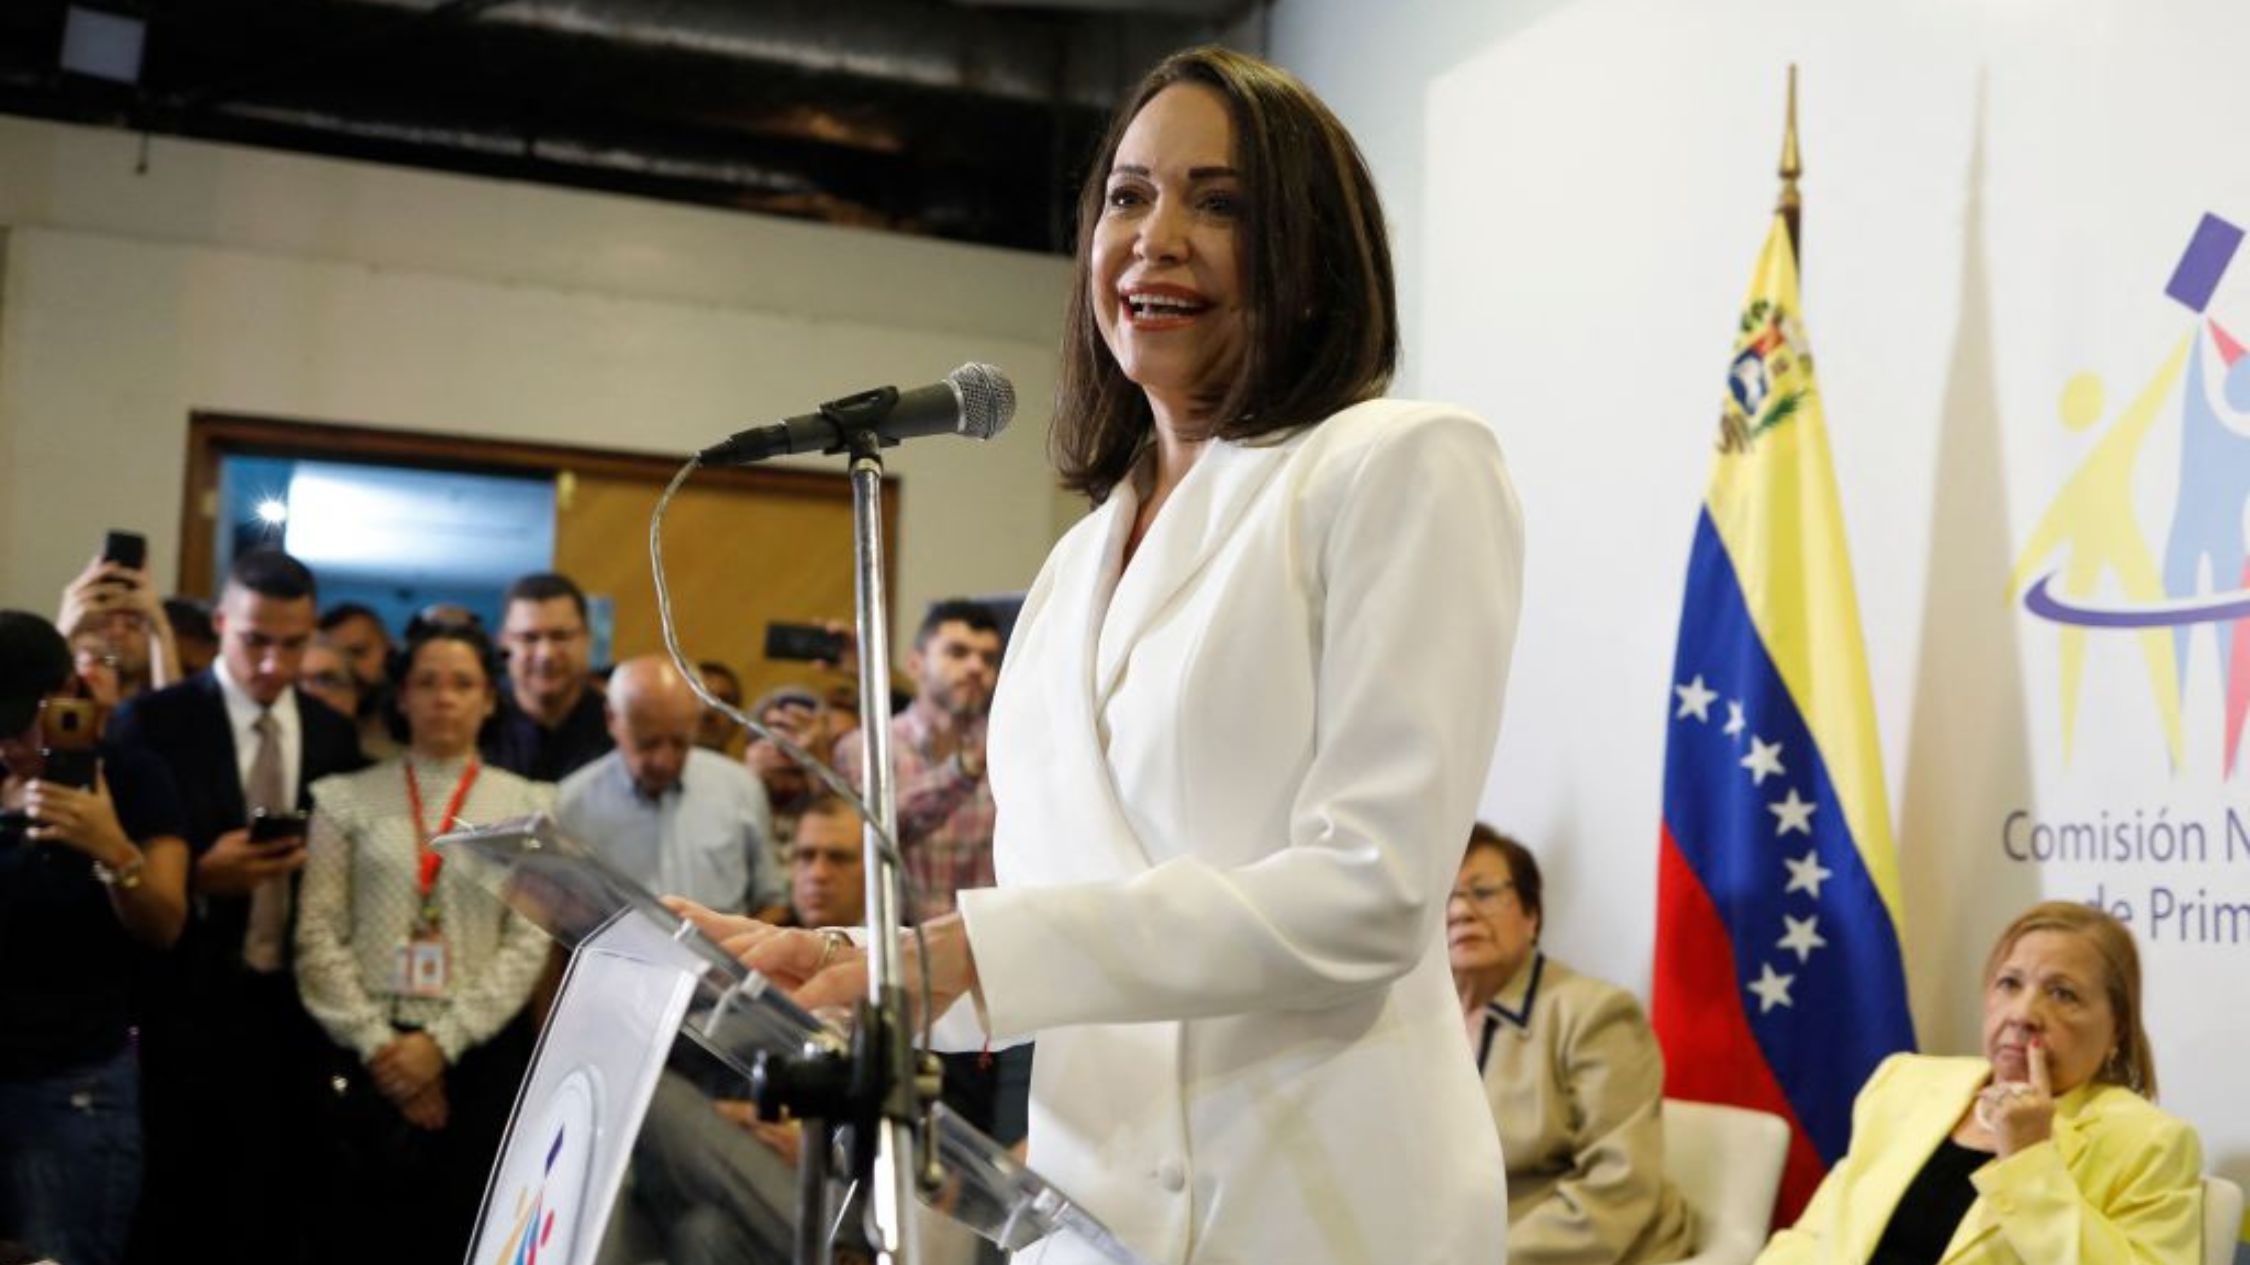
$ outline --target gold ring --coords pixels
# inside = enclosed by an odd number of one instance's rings
[[[816,975],[827,968],[840,950],[851,945],[850,937],[842,931],[826,928],[818,931],[824,942],[822,953],[811,973]]]

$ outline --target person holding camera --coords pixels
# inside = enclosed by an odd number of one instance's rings
[[[960,890],[993,887],[994,800],[985,773],[985,734],[1004,647],[995,616],[986,606],[965,598],[934,603],[919,628],[906,667],[916,686],[915,700],[890,720],[901,850],[911,882],[910,916],[919,923],[954,911]],[[867,744],[862,740],[838,740],[833,751],[836,768],[850,783],[863,786]]]
[[[174,943],[186,919],[187,852],[177,797],[166,771],[147,755],[99,741],[101,716],[76,679],[70,645],[44,617],[0,610],[0,946],[0,1184],[0,1237],[73,1265],[106,1265],[121,1258],[142,1186],[138,1064],[129,1039],[135,1013],[131,982],[136,945],[162,949]]]

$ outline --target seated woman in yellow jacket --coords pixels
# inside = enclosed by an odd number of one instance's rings
[[[1984,967],[1983,1058],[1893,1057],[1879,1067],[1856,1100],[1850,1151],[1830,1172],[1795,1226],[1773,1236],[1758,1265],[1910,1265],[2196,1265],[2201,1259],[2201,1152],[2194,1129],[2154,1107],[2155,1069],[2140,1015],[2140,967],[2130,931],[2105,913],[2071,902],[2035,905],[2004,931]]]

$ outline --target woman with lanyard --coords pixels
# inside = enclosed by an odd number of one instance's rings
[[[356,1062],[340,1097],[333,1176],[354,1230],[336,1245],[352,1259],[436,1261],[464,1255],[484,1181],[532,1045],[525,1004],[541,974],[549,949],[542,933],[448,866],[429,842],[461,822],[485,822],[550,809],[554,788],[479,763],[475,738],[497,700],[491,645],[479,629],[449,626],[424,629],[396,663],[394,687],[407,745],[403,755],[363,771],[324,779],[312,787],[316,803],[297,930],[297,979],[307,1011]]]

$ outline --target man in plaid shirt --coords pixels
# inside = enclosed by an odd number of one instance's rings
[[[935,603],[919,629],[906,666],[918,689],[912,704],[891,719],[899,844],[912,885],[910,915],[920,922],[955,910],[957,891],[995,885],[992,848],[995,808],[985,769],[985,733],[1003,647],[997,623],[988,607],[964,599]],[[865,743],[853,734],[841,740],[835,753],[837,770],[855,785],[864,786]]]
[[[906,666],[918,689],[914,702],[891,719],[899,846],[911,884],[909,914],[921,921],[955,910],[958,891],[995,885],[992,848],[995,808],[985,769],[986,727],[1002,653],[1002,641],[994,614],[980,603],[950,599],[933,605],[918,631]],[[1006,1146],[1025,1136],[1032,1047],[1025,1043],[992,1055],[944,1054],[944,1100],[951,1108]],[[853,784],[864,787],[865,744],[856,733],[837,742],[835,766]]]

